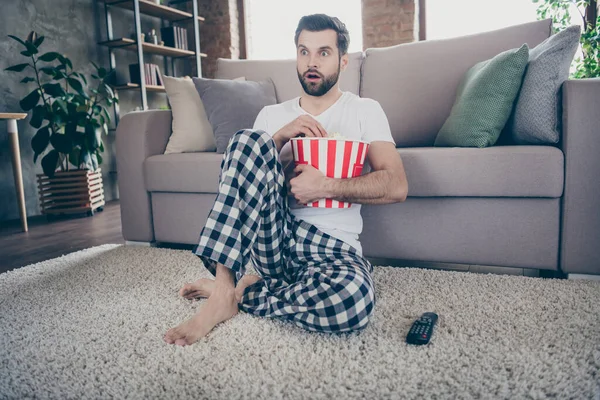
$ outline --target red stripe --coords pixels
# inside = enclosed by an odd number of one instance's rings
[[[348,170],[350,163],[350,158],[352,150],[352,147],[353,143],[349,141],[346,141],[345,146],[344,152],[344,156],[342,170],[342,178],[348,178]]]
[[[312,140],[310,141],[311,149],[311,164],[314,168],[319,169],[319,141],[317,140]]]
[[[329,140],[327,141],[328,159],[327,174],[325,174],[329,177],[334,177],[335,168],[336,160],[336,141],[334,140]]]
[[[364,147],[364,143],[360,142],[362,143],[359,143],[359,147],[357,161],[356,163],[358,164],[362,164],[362,160]]]
[[[297,142],[296,140],[298,152],[298,157],[299,163],[303,163],[305,162],[304,157],[304,153],[303,149],[304,145],[304,141],[298,140]]]

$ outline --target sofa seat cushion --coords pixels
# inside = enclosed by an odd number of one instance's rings
[[[403,161],[409,184],[409,197],[538,197],[557,198],[562,195],[564,174],[563,169],[563,152],[554,146],[495,146],[486,148],[399,148],[399,153]],[[153,192],[217,193],[220,167],[223,155],[212,152],[198,153],[164,154],[152,156],[145,160],[144,167],[146,190]]]
[[[552,146],[494,146],[485,148],[466,148],[458,147],[446,148],[430,147],[398,149],[404,164],[409,186],[409,196],[416,197],[537,197],[557,198],[562,196],[564,177],[564,158],[561,150]]]
[[[147,191],[170,192],[205,193],[217,193],[221,162],[224,155],[213,152],[199,152],[197,153],[163,154],[149,157],[145,160],[144,165],[145,186]]]

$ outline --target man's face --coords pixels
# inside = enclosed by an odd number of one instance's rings
[[[347,61],[347,54],[340,60],[339,52],[337,46],[337,34],[333,29],[315,32],[304,30],[300,33],[298,40],[297,53],[297,74],[304,91],[311,96],[322,96],[328,92],[338,81],[342,64],[344,68]]]

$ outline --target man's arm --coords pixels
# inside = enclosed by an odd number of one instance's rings
[[[331,198],[341,201],[364,204],[387,204],[405,201],[408,193],[408,184],[402,161],[393,143],[381,141],[376,141],[371,143],[367,154],[367,158],[373,171],[360,177],[341,179],[325,177],[320,171],[309,165],[298,165],[294,171],[301,174],[290,181],[292,193],[300,203],[304,204],[324,198]]]
[[[367,157],[372,169],[370,173],[358,177],[346,179],[325,178],[323,190],[324,197],[346,202],[365,204],[387,204],[405,201],[408,193],[408,184],[402,161],[393,143],[380,141],[370,143]]]

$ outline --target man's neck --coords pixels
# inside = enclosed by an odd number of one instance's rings
[[[342,96],[343,93],[336,84],[336,87],[332,89],[322,96],[310,96],[305,93],[301,96],[300,101],[300,107],[312,115],[316,116],[324,112],[331,106]]]

